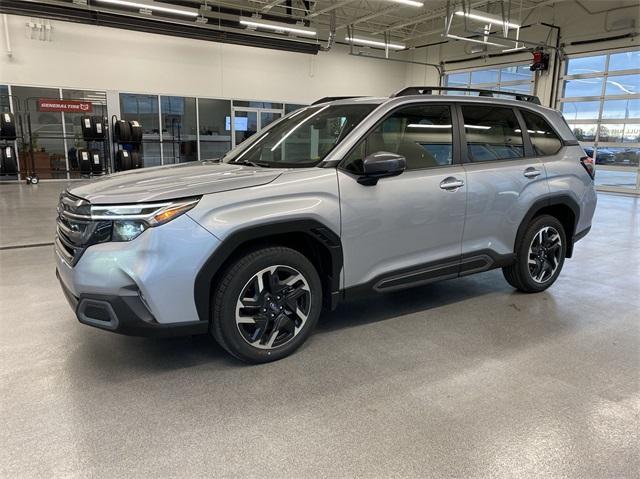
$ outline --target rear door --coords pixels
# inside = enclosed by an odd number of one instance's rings
[[[541,159],[535,154],[525,133],[526,127],[519,112],[514,107],[491,104],[468,103],[459,105],[458,109],[462,133],[462,145],[467,181],[467,212],[462,244],[462,257],[461,274],[487,269],[497,261],[508,260],[513,252],[517,230],[525,215],[534,202],[548,194],[547,176]]]
[[[430,102],[418,102],[396,108],[370,130],[338,167],[338,177],[340,192],[342,240],[344,253],[345,286],[365,285],[379,291],[398,289],[447,277],[456,277],[458,272],[466,203],[465,172],[459,161],[460,153],[455,110],[449,105]],[[364,186],[356,181],[362,173],[362,162],[365,156],[381,151],[396,153],[406,157],[407,169],[399,176],[380,179],[375,186]]]

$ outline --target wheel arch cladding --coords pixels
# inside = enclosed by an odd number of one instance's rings
[[[567,241],[566,258],[572,257],[575,231],[579,217],[579,213],[580,209],[577,201],[568,195],[555,195],[538,200],[531,206],[520,225],[518,229],[514,246],[514,251],[524,234],[529,223],[536,217],[547,214],[556,217],[561,223],[565,231]]]
[[[323,302],[326,307],[334,307],[340,292],[340,276],[343,265],[343,253],[340,237],[330,228],[315,220],[290,220],[268,224],[252,226],[235,231],[225,238],[203,265],[196,275],[194,290],[195,302],[199,318],[208,322],[211,318],[211,293],[218,277],[234,259],[243,252],[256,248],[276,245],[289,247],[302,253],[315,265],[321,278],[323,289]]]

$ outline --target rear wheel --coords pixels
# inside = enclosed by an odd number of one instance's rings
[[[212,335],[227,351],[243,361],[257,363],[273,361],[289,355],[303,343],[312,331],[319,317],[322,305],[322,291],[320,278],[312,263],[300,253],[292,249],[283,247],[270,247],[256,250],[236,260],[224,272],[213,295],[213,314],[211,328]]]
[[[564,262],[566,251],[566,236],[563,226],[554,216],[544,215],[534,219],[529,225],[516,248],[516,260],[513,265],[503,268],[503,274],[508,283],[522,292],[530,293],[543,291],[553,284],[560,273]]]

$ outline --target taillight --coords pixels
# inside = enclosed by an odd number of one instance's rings
[[[579,159],[582,165],[588,173],[591,178],[594,179],[595,177],[595,163],[593,159],[593,158],[586,156]]]

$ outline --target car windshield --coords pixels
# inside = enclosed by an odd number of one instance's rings
[[[351,104],[347,105],[321,105],[304,108],[281,120],[268,129],[249,139],[238,148],[231,151],[223,158],[223,162],[269,167],[311,167],[316,165],[357,125],[378,105],[372,104]]]

